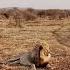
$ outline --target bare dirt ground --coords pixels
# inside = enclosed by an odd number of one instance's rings
[[[9,59],[14,56],[18,55],[19,53],[26,52],[32,49],[33,47],[33,43],[34,45],[36,41],[41,40],[39,41],[44,41],[48,43],[50,48],[50,52],[52,56],[50,63],[51,68],[47,70],[70,70],[70,20],[66,19],[62,20],[45,20],[47,19],[42,20],[38,19],[39,20],[25,22],[23,23],[22,24],[23,27],[22,28],[16,27],[16,28],[14,27],[10,28],[7,26],[8,22],[8,20],[1,20],[0,23],[0,59],[1,63],[3,60],[3,62]],[[3,65],[1,67],[0,65],[0,70],[32,70],[28,67],[20,66],[15,65],[17,66],[13,66]],[[42,69],[37,69],[40,70]],[[48,69],[43,69],[46,70]]]

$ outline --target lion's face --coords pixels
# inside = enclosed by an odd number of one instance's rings
[[[42,44],[38,43],[34,46],[36,47],[33,49],[34,55],[33,53],[34,57],[33,55],[34,59],[34,62],[36,66],[43,66],[44,64],[47,65],[51,57],[50,53],[49,52],[49,48],[48,44],[44,43]]]
[[[51,56],[47,49],[42,49],[40,52],[40,60],[41,64],[48,63],[51,57]]]

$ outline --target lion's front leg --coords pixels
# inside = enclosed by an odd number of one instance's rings
[[[32,64],[31,66],[31,70],[36,70],[36,68],[35,64]]]

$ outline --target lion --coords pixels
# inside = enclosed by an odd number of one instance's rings
[[[49,51],[49,46],[44,43],[42,43],[38,42],[38,44],[37,42],[33,50],[31,57],[34,57],[32,58],[34,63],[36,67],[42,67],[46,66],[49,62],[51,58],[50,49]]]
[[[36,70],[37,67],[46,67],[49,62],[51,58],[51,54],[50,53],[48,44],[44,43],[37,42],[36,44],[35,42],[35,45],[33,49],[32,50],[32,51],[27,52],[23,54],[19,57],[18,55],[18,57],[13,59],[12,57],[11,59],[7,61],[7,64],[14,64],[12,65],[17,64],[18,64],[26,66],[31,66],[32,68],[32,70]]]

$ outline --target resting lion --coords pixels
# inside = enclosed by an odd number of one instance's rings
[[[36,67],[42,67],[46,66],[49,62],[51,58],[51,54],[49,52],[49,47],[46,45],[42,45],[44,44],[37,43],[33,49],[32,51],[27,52],[23,54],[19,57],[12,59],[8,60],[6,63],[15,65],[13,64],[20,64],[26,66],[30,66],[34,68],[31,70],[36,70]]]
[[[33,50],[31,57],[34,57],[32,58],[36,67],[42,67],[46,66],[49,62],[51,58],[51,55],[49,51],[49,47],[45,46],[44,46],[41,44],[36,44],[34,49]]]

